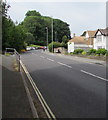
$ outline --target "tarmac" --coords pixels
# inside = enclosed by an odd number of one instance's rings
[[[33,114],[31,108],[29,100],[25,89],[23,79],[20,72],[16,71],[13,65],[14,57],[16,56],[4,56],[3,54],[2,59],[2,65],[1,64],[0,67],[2,66],[2,116],[3,120],[5,118],[33,118]],[[61,57],[65,57],[69,59],[77,60],[81,62],[85,62],[95,64],[102,65],[106,65],[106,61],[91,59],[79,57],[74,56],[70,56],[56,53],[50,53],[46,51],[47,52],[43,52],[47,54],[57,55]]]
[[[2,119],[7,118],[33,118],[33,116],[29,101],[27,95],[26,91],[24,86],[23,79],[20,72],[16,71],[13,66],[13,64],[14,56],[10,55],[12,56],[2,56]]]

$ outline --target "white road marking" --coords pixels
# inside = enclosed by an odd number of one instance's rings
[[[84,73],[92,76],[100,79],[106,81],[108,81],[108,80],[99,76],[93,74],[85,71],[83,70],[80,71]]]
[[[55,60],[53,60],[49,58],[46,58],[49,60],[53,62]]]
[[[40,56],[42,58],[46,58],[44,56]]]
[[[56,62],[59,64],[65,66],[69,68],[73,68],[72,67],[66,64],[60,62]]]
[[[44,99],[42,95],[34,81],[31,76],[24,64],[23,65],[22,61],[20,61],[21,65],[29,80],[37,96],[40,101],[40,102],[42,105],[49,119],[51,119],[51,117],[56,120],[56,118],[54,114],[53,113]]]

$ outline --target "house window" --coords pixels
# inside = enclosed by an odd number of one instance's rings
[[[103,41],[101,39],[101,35],[97,35],[97,41],[99,42]]]

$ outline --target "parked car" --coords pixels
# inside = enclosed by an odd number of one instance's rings
[[[31,50],[31,47],[27,47],[26,49],[27,51]]]
[[[31,50],[35,50],[35,47],[31,47]]]

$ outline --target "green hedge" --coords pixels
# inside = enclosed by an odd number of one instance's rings
[[[51,42],[48,46],[50,52],[53,52],[54,50],[54,48],[56,48],[61,47],[61,43],[57,42],[53,42],[53,51],[52,50],[52,44]]]
[[[80,54],[85,50],[81,49],[75,49],[73,53],[74,54]]]
[[[87,55],[85,54],[92,55],[104,55],[108,56],[108,50],[107,50],[103,48],[97,50],[95,49],[91,49],[87,52],[86,52],[82,49],[75,49],[73,53],[71,54],[78,54]]]
[[[96,49],[91,49],[87,52],[90,56],[92,54],[96,54]]]
[[[96,54],[101,55],[101,54],[104,55],[107,53],[107,50],[103,48],[99,49],[96,51]]]

